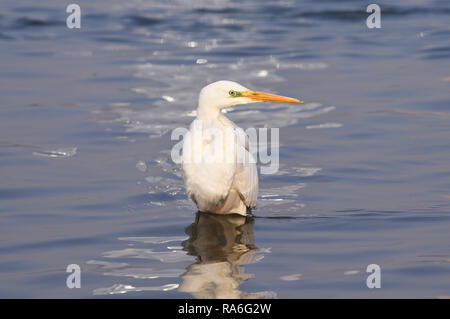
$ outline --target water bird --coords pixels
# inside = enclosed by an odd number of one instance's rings
[[[247,215],[256,205],[258,190],[258,175],[255,160],[250,151],[249,137],[244,131],[225,116],[222,111],[235,105],[264,102],[303,103],[300,100],[293,98],[251,90],[235,82],[222,80],[207,85],[200,92],[197,111],[197,116],[184,138],[182,160],[185,184],[188,195],[201,212],[209,212],[219,214],[234,214]]]

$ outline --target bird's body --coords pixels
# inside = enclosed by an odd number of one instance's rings
[[[191,124],[190,130],[184,141],[183,154],[191,153],[194,157],[201,154],[201,162],[195,162],[195,158],[190,161],[183,161],[183,166],[188,194],[198,207],[200,211],[207,211],[225,215],[230,212],[246,215],[247,208],[255,208],[258,189],[258,177],[255,161],[239,161],[237,156],[243,153],[248,159],[252,156],[249,152],[247,136],[245,132],[220,113],[217,117],[204,119],[200,116],[197,120]],[[195,145],[193,138],[202,135],[200,145]],[[221,136],[213,132],[226,132]],[[236,160],[227,161],[226,156]],[[220,155],[217,148],[223,148]],[[207,131],[211,132],[209,137]]]
[[[187,192],[200,211],[221,214],[228,214],[235,213],[245,216],[249,210],[255,207],[258,193],[258,178],[256,162],[251,153],[248,136],[244,131],[223,115],[221,110],[234,105],[266,101],[301,103],[298,100],[249,90],[237,83],[229,81],[218,81],[203,88],[200,94],[196,120],[191,124],[189,132],[184,137],[182,161]]]

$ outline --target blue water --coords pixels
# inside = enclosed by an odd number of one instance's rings
[[[430,298],[450,296],[450,2],[441,0],[380,1],[382,29],[366,28],[366,4],[358,1],[166,1],[77,1],[82,11],[82,26],[79,30],[66,28],[66,7],[60,0],[18,1],[1,1],[0,20],[0,297],[51,298],[216,298],[347,298]],[[198,92],[205,84],[222,79],[234,80],[250,88],[300,98],[307,103],[300,105],[260,104],[237,107],[226,114],[241,127],[275,127],[280,129],[280,169],[276,174],[260,176],[260,194],[253,218],[223,217],[198,213],[184,191],[181,167],[171,161],[170,151],[177,141],[170,140],[173,128],[187,127],[193,118]],[[68,264],[78,264],[81,269],[81,288],[68,289],[66,284]],[[369,289],[366,284],[368,264],[381,266],[381,288]]]

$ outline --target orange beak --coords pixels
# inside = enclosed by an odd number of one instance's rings
[[[278,95],[261,92],[253,91],[245,91],[247,92],[243,92],[243,96],[246,97],[253,99],[251,100],[260,101],[273,102],[292,103],[302,103],[304,102],[297,99]]]

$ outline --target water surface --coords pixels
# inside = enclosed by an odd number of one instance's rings
[[[382,9],[382,29],[367,29],[365,6],[357,1],[137,1],[77,1],[82,10],[82,29],[73,31],[65,27],[66,9],[59,0],[2,2],[0,23],[0,297],[124,298],[301,298],[386,297],[431,298],[450,295],[450,67],[450,3],[438,0],[378,2]],[[187,126],[194,118],[198,92],[205,84],[222,79],[234,80],[250,88],[301,98],[305,105],[259,104],[237,107],[226,114],[241,127],[276,127],[280,129],[280,170],[274,175],[260,175],[260,194],[253,218],[198,214],[184,191],[181,168],[170,160],[172,129]],[[65,268],[70,264],[79,264],[82,272],[81,289],[67,289]],[[366,266],[374,263],[381,266],[382,289],[366,288]]]

